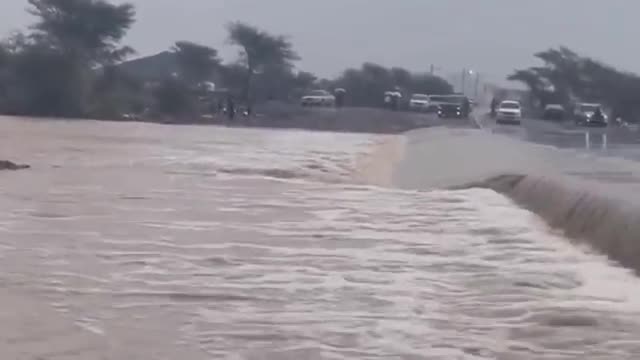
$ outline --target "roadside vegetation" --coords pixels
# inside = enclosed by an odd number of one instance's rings
[[[348,91],[346,106],[382,106],[382,93],[397,87],[408,93],[414,92],[439,94],[452,92],[452,86],[441,78],[427,74],[415,74],[401,68],[390,68],[368,63],[357,69],[348,69],[336,79],[320,79],[311,73],[300,70],[296,65],[300,58],[287,36],[272,34],[242,22],[226,24],[229,45],[238,48],[238,58],[226,63],[219,58],[217,49],[186,40],[178,41],[163,53],[131,60],[136,51],[124,43],[126,34],[134,26],[136,13],[134,5],[112,3],[106,0],[28,0],[28,10],[36,20],[29,28],[8,35],[0,45],[0,113],[29,116],[114,119],[144,117],[148,119],[170,118],[174,121],[189,121],[219,111],[230,96],[237,105],[250,109],[253,105],[269,103],[298,104],[301,96],[312,89],[332,90],[340,86]]]
[[[521,82],[528,88],[531,104],[538,110],[549,104],[560,104],[568,107],[577,102],[589,102],[600,103],[610,109],[613,117],[623,119],[628,122],[636,122],[640,115],[640,76],[619,70],[611,66],[594,59],[580,55],[565,47],[561,47],[557,49],[550,49],[535,54],[536,58],[542,62],[541,66],[536,66],[525,69],[517,70],[507,78],[511,80]]]

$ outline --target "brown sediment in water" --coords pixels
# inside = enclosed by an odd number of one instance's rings
[[[124,328],[118,329],[123,338],[117,339],[109,338],[98,328],[93,328],[88,320],[85,325],[80,325],[74,314],[63,313],[32,292],[26,293],[11,287],[4,286],[0,298],[0,321],[4,326],[0,329],[1,359],[58,359],[75,360],[98,359],[153,358],[159,354],[171,358],[183,357],[181,358],[198,360],[208,358],[206,354],[191,347],[174,344],[158,344],[156,336],[175,335],[175,329],[158,328],[156,334],[150,332],[144,333],[132,328]],[[120,339],[135,336],[142,338],[139,343],[130,343]]]
[[[0,245],[5,280],[24,292],[4,301],[8,288],[0,298],[3,308],[16,316],[5,318],[0,340],[22,338],[3,358],[84,359],[203,359],[232,357],[265,359],[339,357],[347,358],[414,357],[440,349],[452,349],[435,357],[454,358],[470,353],[508,358],[565,356],[569,351],[578,358],[614,353],[618,358],[638,352],[634,337],[639,329],[631,315],[634,304],[623,304],[627,290],[603,300],[597,296],[608,291],[583,280],[583,275],[604,279],[614,287],[626,289],[626,272],[591,265],[592,258],[555,241],[538,221],[492,191],[441,192],[427,193],[351,185],[326,186],[321,174],[347,176],[357,153],[367,152],[374,143],[372,158],[363,157],[364,173],[383,183],[390,180],[388,161],[404,155],[393,136],[371,142],[368,136],[198,127],[177,129],[167,126],[101,123],[47,124],[3,122],[6,152],[24,155],[35,168],[30,172],[3,175],[3,209],[0,224],[6,236]],[[445,146],[451,140],[438,132],[425,143],[437,145],[410,165],[412,171],[434,171],[433,161],[446,160],[442,173],[478,152],[460,151],[458,161]],[[476,161],[465,169],[465,180],[485,178],[474,173],[482,164]],[[495,332],[507,329],[505,340],[496,351]],[[502,186],[515,186],[516,179],[504,178]],[[600,309],[620,307],[612,316]],[[613,323],[617,317],[628,317],[628,323]],[[456,149],[465,150],[462,144],[453,142]],[[502,216],[513,217],[501,225]],[[371,331],[371,321],[381,324]]]
[[[0,300],[3,304],[0,308],[0,320],[4,325],[0,333],[0,341],[2,345],[1,353],[5,359],[17,359],[24,358],[25,349],[29,348],[29,353],[34,359],[41,358],[50,358],[65,354],[67,359],[81,359],[94,358],[108,353],[106,343],[102,342],[99,335],[93,334],[78,327],[73,322],[43,303],[38,301],[31,296],[13,293],[4,288]]]
[[[375,143],[372,147],[371,151],[358,157],[352,175],[353,179],[357,182],[369,185],[384,186],[391,186],[393,181],[393,169],[396,163],[403,157],[406,138],[399,136],[390,136]]]

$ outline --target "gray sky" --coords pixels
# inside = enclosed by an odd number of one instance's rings
[[[432,62],[441,74],[456,73],[464,67],[475,69],[494,81],[500,80],[513,69],[535,64],[532,53],[552,46],[565,45],[577,51],[631,71],[640,72],[640,44],[633,36],[640,32],[640,0],[333,0],[129,0],[137,6],[139,20],[126,39],[142,56],[164,50],[177,40],[191,40],[218,48],[226,59],[235,54],[225,43],[225,23],[239,19],[276,33],[289,35],[302,59],[298,67],[323,76],[335,76],[345,68],[370,61],[386,65],[396,65],[419,71],[427,71]],[[23,27],[32,20],[25,12],[26,0],[0,0],[0,33]]]

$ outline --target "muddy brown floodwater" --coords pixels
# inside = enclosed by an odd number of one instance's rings
[[[0,277],[3,289],[0,299],[0,355],[9,359],[317,359],[636,359],[640,353],[640,302],[637,298],[638,279],[629,271],[581,245],[575,245],[533,213],[517,206],[510,198],[490,189],[447,190],[447,186],[483,178],[506,169],[481,166],[478,153],[488,145],[478,141],[458,141],[462,130],[430,129],[402,137],[260,130],[83,121],[33,121],[4,118],[0,122],[1,157],[32,165],[31,169],[0,174]],[[473,167],[486,169],[476,173],[462,162],[460,154],[477,154]],[[420,145],[420,139],[429,139],[434,145]],[[461,174],[448,173],[456,169],[467,169]]]

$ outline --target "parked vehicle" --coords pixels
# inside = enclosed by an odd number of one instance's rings
[[[576,125],[589,126],[606,127],[608,124],[608,120],[607,116],[602,109],[602,105],[595,103],[580,103],[576,105],[574,112],[574,120]]]
[[[301,102],[302,106],[335,106],[335,96],[327,91],[323,90],[314,90],[307,95],[302,97]]]
[[[460,103],[462,98],[465,96],[457,94],[452,94],[450,95],[429,95],[429,99],[428,112],[437,112],[439,108],[442,104]]]
[[[429,95],[421,94],[413,94],[410,99],[409,102],[409,108],[411,111],[426,112],[429,108],[430,101],[429,100]]]
[[[507,100],[501,102],[498,107],[497,111],[496,122],[500,124],[520,124],[522,116],[522,109],[519,101]]]
[[[544,120],[557,121],[563,121],[566,117],[566,110],[562,105],[558,104],[550,104],[545,106],[542,117]]]
[[[469,100],[466,96],[462,95],[448,95],[446,96],[439,96],[438,101],[437,109],[437,113],[440,118],[466,118],[469,116],[471,109],[471,105]]]

